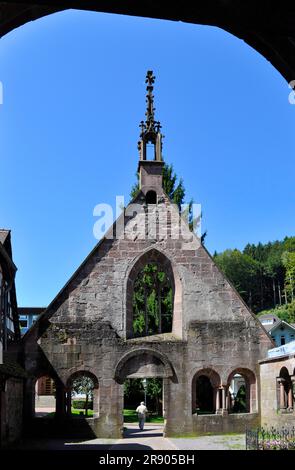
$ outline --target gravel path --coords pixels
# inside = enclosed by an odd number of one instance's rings
[[[123,439],[102,439],[98,438],[89,440],[67,439],[25,439],[18,447],[19,449],[58,450],[63,450],[67,451],[76,450],[159,450],[241,450],[245,449],[245,435],[241,434],[210,436],[206,436],[189,438],[163,438],[163,426],[159,424],[146,423],[144,431],[139,430],[137,423],[129,423],[124,425],[129,427],[125,431],[125,435]]]

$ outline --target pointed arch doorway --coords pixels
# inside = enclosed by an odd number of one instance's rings
[[[170,404],[168,399],[169,393],[169,382],[175,379],[175,374],[172,366],[167,358],[161,353],[151,349],[143,348],[141,349],[136,349],[123,356],[117,365],[115,373],[115,379],[122,387],[125,391],[122,395],[121,409],[122,411],[122,425],[124,432],[124,437],[152,437],[165,435],[165,430],[169,416],[169,410]],[[140,431],[138,424],[136,409],[140,402],[145,402],[149,411],[145,426],[145,431]],[[126,394],[126,388],[131,386],[135,392],[133,398],[128,400]],[[154,387],[153,398],[151,395],[151,391]]]

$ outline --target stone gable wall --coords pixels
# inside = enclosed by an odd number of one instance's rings
[[[255,412],[259,411],[257,402],[259,379],[257,362],[265,356],[272,343],[265,331],[215,265],[207,251],[195,240],[193,246],[185,241],[191,234],[186,226],[181,239],[175,239],[179,224],[179,214],[172,208],[165,197],[152,215],[155,226],[150,225],[146,231],[151,236],[146,241],[133,233],[134,227],[143,225],[145,218],[143,205],[140,214],[128,220],[125,227],[130,239],[103,240],[94,250],[46,312],[48,327],[38,340],[38,324],[26,345],[27,355],[26,368],[34,375],[47,361],[63,387],[74,372],[87,369],[98,378],[100,396],[96,431],[97,435],[106,435],[106,432],[119,435],[122,424],[123,393],[121,384],[116,381],[116,369],[122,357],[130,352],[135,351],[134,362],[142,349],[152,350],[163,357],[163,363],[169,362],[174,373],[173,377],[165,377],[165,396],[166,432],[172,434],[175,427],[182,433],[205,429],[202,421],[192,415],[192,386],[194,374],[200,369],[211,368],[219,374],[223,386],[227,387],[228,376],[236,369],[247,369],[252,371],[257,381],[254,392]],[[168,259],[174,274],[175,292],[175,305],[174,312],[177,317],[177,325],[172,333],[144,338],[126,339],[126,327],[130,314],[130,299],[132,295],[128,281],[132,269],[144,253],[152,253],[161,260]],[[167,228],[168,238],[163,235]],[[167,216],[168,228],[164,222]]]

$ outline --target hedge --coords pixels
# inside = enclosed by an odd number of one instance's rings
[[[85,409],[86,400],[73,400],[72,405],[73,408],[76,409]],[[93,409],[93,401],[89,401],[88,404],[88,409]]]

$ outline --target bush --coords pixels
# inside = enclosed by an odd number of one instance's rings
[[[86,404],[85,400],[73,400],[72,405],[73,408],[75,409],[79,409],[84,410],[85,408],[85,404]],[[93,401],[89,401],[88,403],[88,407],[87,408],[92,410],[93,408]]]

